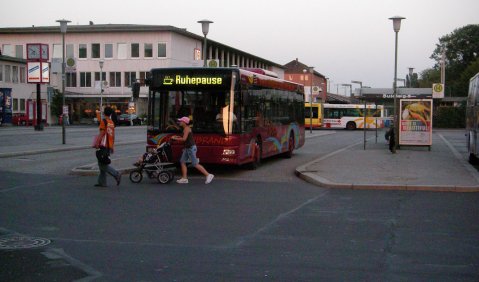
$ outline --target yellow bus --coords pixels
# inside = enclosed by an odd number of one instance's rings
[[[312,109],[311,107],[311,103],[305,103],[305,114],[304,112],[305,120],[305,128],[311,128],[309,127],[316,128],[320,128],[322,125],[322,103],[312,103]],[[311,110],[312,112],[312,119],[311,116]]]

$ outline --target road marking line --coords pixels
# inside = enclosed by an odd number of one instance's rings
[[[327,191],[324,191],[319,195],[311,199],[310,199],[289,211],[286,212],[279,215],[273,220],[257,230],[254,233],[244,236],[239,240],[235,243],[232,245],[235,247],[240,247],[247,243],[247,242],[252,240],[258,236],[262,233],[264,233],[273,227],[280,221],[285,218],[299,210],[329,193],[329,190],[325,190]]]
[[[479,184],[479,174],[475,168],[467,162],[465,160],[463,157],[454,147],[442,134],[438,133],[437,134],[443,141],[448,147],[452,152],[453,154],[473,177]]]
[[[42,183],[26,184],[20,185],[5,189],[0,190],[0,193],[10,192],[11,191],[23,188],[30,187],[35,187],[49,184],[57,182],[52,180],[51,181],[41,182]]]

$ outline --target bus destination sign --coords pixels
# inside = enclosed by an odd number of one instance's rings
[[[191,86],[196,85],[194,86],[203,85],[222,85],[223,83],[223,78],[221,77],[213,77],[201,76],[191,77],[188,75],[173,75],[175,76],[166,75],[163,79],[163,85],[170,85],[168,86],[178,85]]]

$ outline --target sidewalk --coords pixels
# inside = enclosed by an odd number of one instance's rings
[[[299,177],[309,182],[323,187],[332,188],[359,189],[402,190],[448,192],[479,192],[479,172],[469,164],[461,154],[439,133],[433,133],[433,145],[430,152],[426,147],[403,147],[395,154],[391,154],[383,141],[376,144],[369,142],[366,150],[363,149],[363,142],[354,144],[329,154],[297,168],[296,172]]]

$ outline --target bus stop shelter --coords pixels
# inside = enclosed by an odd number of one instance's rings
[[[394,103],[395,97],[394,92],[392,88],[360,88],[355,90],[355,97],[364,102],[364,104],[371,103],[384,106],[387,117],[392,117],[394,110]],[[400,101],[404,99],[410,100],[413,99],[432,99],[432,88],[397,88],[396,97],[398,101],[398,106],[399,108]],[[364,149],[366,149],[366,131],[364,131]],[[389,124],[393,119],[388,118],[385,122],[385,124]],[[432,104],[431,109],[432,111]],[[377,139],[377,132],[376,137]],[[399,117],[399,111],[398,114]]]

